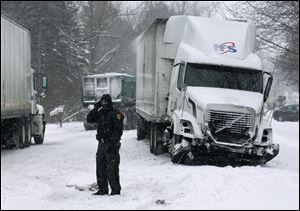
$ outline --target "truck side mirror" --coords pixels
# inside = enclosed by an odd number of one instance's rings
[[[48,82],[48,78],[44,76],[42,80],[42,87],[44,92],[47,92]]]
[[[267,73],[265,74],[267,74],[271,77],[269,77],[265,88],[264,95],[264,102],[266,102],[269,96],[270,91],[272,84],[273,80],[273,76],[271,74]]]
[[[46,96],[48,84],[48,79],[45,75],[42,79],[42,91],[39,96],[43,98]]]

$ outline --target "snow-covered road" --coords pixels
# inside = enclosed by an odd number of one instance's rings
[[[136,209],[295,209],[299,209],[299,122],[294,123],[290,122],[281,123],[273,121],[274,142],[280,144],[280,152],[278,156],[263,167],[242,167],[188,166],[171,164],[168,154],[156,156],[150,154],[148,141],[136,141],[136,130],[125,131],[122,140],[120,173],[122,189],[122,196],[92,196],[90,191],[79,191],[76,186],[88,187],[95,182],[95,156],[97,145],[95,138],[95,131],[85,131],[81,122],[64,124],[62,129],[54,125],[47,125],[45,143],[39,146],[34,145],[27,149],[14,151],[1,151],[1,209]]]

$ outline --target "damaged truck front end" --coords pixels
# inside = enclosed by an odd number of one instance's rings
[[[273,80],[272,75],[257,68],[226,67],[222,66],[191,63],[185,63],[178,68],[178,80],[177,85],[182,88],[171,96],[176,96],[181,101],[180,106],[175,106],[172,113],[172,105],[170,102],[170,114],[172,117],[171,123],[167,130],[169,133],[170,152],[174,163],[190,163],[198,161],[203,163],[222,164],[264,164],[274,158],[279,152],[279,145],[272,144],[272,128],[270,123],[264,113],[264,105],[268,97]]]
[[[174,124],[167,129],[169,138],[171,142],[169,149],[173,163],[194,164],[232,165],[263,165],[274,158],[279,152],[279,145],[272,143],[272,129],[269,122],[260,114],[256,114],[254,109],[245,107],[224,105],[214,105],[212,104],[207,106],[204,117],[204,121],[199,121],[192,115],[186,112],[176,115],[180,118],[177,130],[175,134],[171,131],[174,130]]]

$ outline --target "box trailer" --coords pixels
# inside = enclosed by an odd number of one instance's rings
[[[34,137],[35,143],[42,144],[44,139],[45,123],[44,110],[42,106],[37,104],[37,95],[34,86],[35,71],[31,67],[31,43],[30,32],[27,28],[13,20],[1,14],[1,146],[12,147],[17,147],[21,148],[30,146],[32,136]],[[46,78],[44,78],[44,86],[46,89]]]

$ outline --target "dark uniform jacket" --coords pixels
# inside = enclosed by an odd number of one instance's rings
[[[97,135],[96,137],[98,141],[109,142],[109,144],[115,144],[120,140],[123,133],[123,116],[118,110],[113,107],[111,102],[108,103],[110,103],[108,107],[109,108],[100,108],[96,105],[93,110],[91,110],[87,117],[87,122],[90,123],[96,123],[98,124],[97,131]]]

